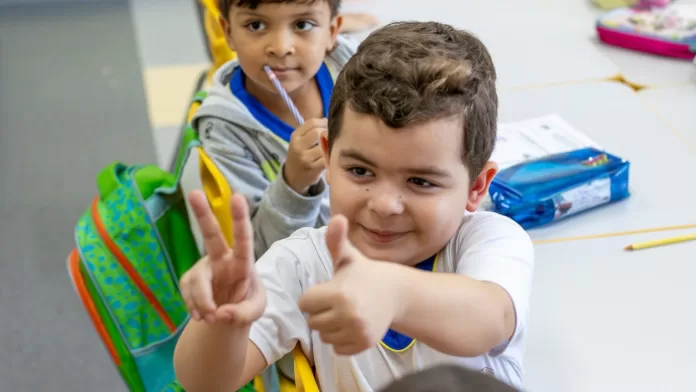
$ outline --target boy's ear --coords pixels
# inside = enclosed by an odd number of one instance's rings
[[[339,14],[332,19],[330,27],[330,31],[331,39],[329,45],[326,49],[327,54],[333,50],[336,45],[337,38],[343,23],[343,17]]]
[[[325,169],[325,180],[328,185],[330,185],[330,179],[329,160],[328,135],[328,130],[324,130],[321,135],[320,142],[323,154],[324,163]]]
[[[219,18],[219,23],[228,46],[232,51],[236,51],[235,47],[231,33],[231,25],[229,21],[224,17],[221,15]]]
[[[469,196],[466,210],[470,212],[475,212],[478,208],[481,202],[485,197],[488,192],[490,184],[498,172],[498,166],[496,162],[488,161],[480,173],[476,178],[471,179],[471,188],[469,192]]]

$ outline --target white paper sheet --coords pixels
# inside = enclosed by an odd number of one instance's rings
[[[498,136],[495,149],[493,153],[492,160],[498,163],[501,170],[521,162],[553,154],[565,152],[586,147],[594,147],[599,148],[598,144],[566,122],[557,113],[545,116],[512,123],[502,123],[498,125]]]

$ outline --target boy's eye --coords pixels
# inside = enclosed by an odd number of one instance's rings
[[[364,168],[360,167],[354,167],[347,170],[354,176],[359,177],[365,177],[372,176],[372,173],[368,170]]]
[[[421,178],[414,177],[407,180],[410,182],[419,187],[426,188],[434,188],[438,185],[436,185],[426,180]]]
[[[249,23],[246,26],[248,29],[254,32],[257,31],[259,31],[265,28],[265,24],[261,21],[253,21]]]
[[[304,32],[312,30],[315,26],[315,24],[309,21],[304,20],[306,21],[300,21],[296,22],[295,27],[298,30]]]

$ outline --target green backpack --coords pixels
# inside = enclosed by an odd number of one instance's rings
[[[191,127],[187,127],[180,142],[179,153],[171,173],[152,165],[130,166],[119,162],[111,164],[100,172],[97,178],[98,195],[93,201],[91,206],[80,218],[75,229],[75,247],[68,260],[68,270],[75,289],[90,317],[96,330],[130,391],[143,392],[184,391],[177,382],[173,367],[173,353],[178,338],[190,317],[180,293],[178,282],[183,274],[201,257],[190,224],[183,192],[180,185],[183,168],[192,150],[200,145],[197,134]],[[244,390],[254,391],[249,384]]]
[[[172,359],[178,336],[188,320],[188,313],[179,291],[178,282],[184,272],[194,264],[200,256],[189,222],[184,196],[178,183],[178,175],[167,172],[154,165],[130,166],[117,162],[103,169],[97,177],[98,195],[76,224],[75,235],[76,246],[69,258],[69,271],[76,290],[87,310],[95,327],[130,391],[147,392],[182,391],[175,381]]]

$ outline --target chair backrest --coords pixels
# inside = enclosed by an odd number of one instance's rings
[[[207,42],[208,50],[212,63],[208,76],[209,79],[215,71],[223,64],[236,58],[236,53],[230,49],[226,41],[222,27],[219,22],[221,16],[217,0],[197,0],[202,13],[202,26]]]

